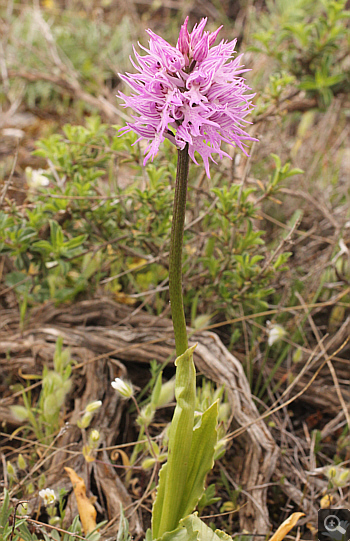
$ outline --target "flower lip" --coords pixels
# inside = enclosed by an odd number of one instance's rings
[[[238,147],[246,154],[246,141],[257,141],[244,130],[244,126],[249,123],[244,119],[254,107],[251,100],[253,96],[242,75],[247,69],[241,63],[242,54],[234,57],[236,40],[229,42],[222,40],[218,45],[213,46],[221,27],[212,33],[204,31],[208,19],[203,19],[188,33],[188,16],[181,27],[176,47],[172,46],[151,30],[147,31],[149,38],[149,48],[139,46],[146,53],[142,56],[134,50],[135,60],[131,61],[137,73],[120,75],[121,79],[130,86],[132,93],[128,96],[119,91],[118,96],[124,101],[123,106],[134,110],[133,120],[120,130],[124,133],[133,130],[139,135],[138,141],[145,138],[149,141],[145,148],[144,165],[157,154],[159,147],[166,137],[173,141],[179,149],[183,149],[188,142],[190,158],[195,162],[194,153],[201,154],[208,177],[210,176],[209,159],[214,161],[213,154],[218,154],[221,159],[225,156],[231,157],[221,148],[222,142]]]

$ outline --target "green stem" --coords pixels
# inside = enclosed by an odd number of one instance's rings
[[[183,150],[178,150],[178,157],[176,183],[174,200],[172,225],[170,247],[169,270],[169,291],[173,324],[175,337],[176,353],[177,357],[183,354],[188,348],[188,343],[183,303],[182,288],[182,248],[186,206],[187,188],[187,183],[189,166],[188,143]]]
[[[169,434],[168,455],[168,461],[160,470],[158,490],[152,513],[152,531],[153,539],[157,539],[167,532],[171,532],[178,527],[179,521],[182,517],[181,510],[186,503],[186,492],[189,460],[192,442],[196,391],[196,374],[193,359],[193,351],[195,346],[189,349],[183,303],[182,288],[182,250],[185,216],[189,164],[188,145],[183,149],[178,151],[178,160],[170,246],[169,269],[169,290],[176,349],[176,374],[175,391],[176,405]]]

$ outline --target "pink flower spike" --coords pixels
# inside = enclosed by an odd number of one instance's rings
[[[167,138],[175,144],[178,149],[184,149],[187,144],[190,158],[197,164],[195,153],[201,156],[208,176],[210,176],[209,161],[215,161],[213,155],[218,154],[220,159],[230,156],[221,148],[222,144],[228,144],[239,148],[246,154],[246,142],[256,140],[247,133],[244,128],[249,122],[244,118],[255,108],[251,101],[254,97],[242,76],[247,69],[242,65],[242,55],[235,56],[236,39],[229,42],[222,40],[217,46],[213,45],[221,28],[211,33],[204,31],[208,19],[202,19],[193,29],[191,33],[188,32],[188,17],[181,27],[176,47],[172,46],[162,38],[149,29],[149,48],[141,46],[143,57],[134,50],[134,59],[132,63],[136,73],[128,73],[119,76],[130,88],[130,96],[119,92],[118,96],[123,102],[122,106],[131,108],[134,112],[133,119],[121,132],[125,133],[132,130],[137,134],[140,140],[146,140],[144,163],[154,159],[162,142]]]

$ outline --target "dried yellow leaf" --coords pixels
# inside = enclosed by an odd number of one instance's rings
[[[312,534],[316,536],[318,532],[317,527],[316,529],[314,525],[310,523],[306,523],[306,527],[309,529]]]
[[[146,259],[142,258],[134,257],[131,262],[127,264],[128,269],[131,270],[135,268],[137,268],[141,266],[146,265],[147,261]]]
[[[327,494],[321,498],[320,505],[321,509],[326,509],[332,506],[335,500],[333,495]]]
[[[39,272],[38,267],[32,263],[30,263],[29,268],[27,272],[29,275],[34,276],[38,274]]]
[[[133,305],[136,303],[136,299],[133,298],[126,294],[122,292],[116,292],[115,294],[115,298],[118,303],[123,304],[129,305]]]
[[[116,461],[119,457],[120,455],[124,466],[129,467],[130,467],[130,463],[128,455],[123,450],[119,449],[120,450],[116,450],[111,453],[111,459]]]
[[[71,468],[65,466],[65,470],[68,474],[72,483],[75,496],[77,502],[78,510],[80,518],[85,535],[93,531],[96,527],[96,510],[86,495],[86,487],[83,479],[77,475],[75,471]]]
[[[294,513],[283,522],[279,527],[275,533],[269,540],[270,541],[281,541],[289,532],[296,524],[301,517],[306,515],[305,514],[300,512],[295,512],[297,513]]]

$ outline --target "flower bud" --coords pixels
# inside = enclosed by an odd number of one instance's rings
[[[149,404],[142,408],[140,414],[137,419],[137,421],[140,426],[149,426],[151,422],[152,422],[154,417],[155,411],[151,404]]]
[[[7,468],[7,473],[10,478],[16,478],[16,470],[12,463],[9,460],[6,464]]]
[[[201,39],[202,39],[203,31],[207,22],[207,18],[203,18],[199,23],[198,25],[196,24],[193,29],[190,35],[190,41],[192,50],[194,50]]]
[[[159,456],[160,452],[159,446],[158,445],[155,441],[151,441],[152,448],[153,454],[157,457]],[[149,448],[149,445],[148,446]]]
[[[27,502],[23,502],[17,508],[20,515],[26,515],[28,511],[28,504]]]
[[[160,394],[162,385],[162,370],[159,374],[153,387],[151,398],[151,402],[152,406],[155,409],[157,407],[157,403],[159,399]]]
[[[162,407],[168,404],[174,400],[175,390],[175,379],[171,379],[166,382],[162,385],[158,399],[156,404],[154,405],[158,408]]]
[[[33,493],[35,489],[34,490],[34,485],[31,481],[27,486],[26,484],[26,491],[28,495],[33,494]]]
[[[58,405],[57,400],[56,393],[54,394],[49,394],[44,400],[43,407],[43,411],[45,418],[51,417],[55,415],[59,409],[61,405]]]
[[[219,412],[218,417],[219,421],[226,423],[229,419],[230,417],[231,409],[229,403],[225,402],[219,404]]]
[[[216,444],[214,450],[214,459],[215,461],[223,457],[226,451],[227,441],[227,439],[225,438],[221,438]]]
[[[63,395],[62,404],[63,404],[65,397],[65,395],[69,393],[71,389],[72,385],[72,381],[71,379],[67,379],[63,384],[62,391]]]
[[[90,432],[89,437],[90,440],[92,444],[93,442],[94,444],[98,442],[100,438],[100,434],[98,430],[94,429]]]
[[[345,469],[340,473],[339,477],[339,481],[338,486],[342,486],[346,485],[349,478],[350,472],[350,470],[349,469]]]
[[[209,37],[208,35],[204,35],[203,37],[198,43],[195,48],[193,52],[193,60],[196,60],[197,62],[201,62],[207,58],[209,51]]]
[[[19,469],[24,470],[26,467],[27,466],[26,461],[23,456],[22,454],[19,454],[17,461],[17,466],[18,464]]]
[[[185,56],[188,56],[189,52],[189,33],[187,28],[188,20],[188,16],[187,16],[182,26],[181,27],[178,40],[177,45],[178,50]]]
[[[329,479],[330,479],[334,478],[337,474],[337,469],[335,467],[331,467],[327,470],[326,474]]]
[[[298,363],[302,360],[303,354],[301,347],[297,348],[293,354],[292,359],[293,363],[297,364]]]
[[[93,414],[88,412],[83,415],[82,419],[77,421],[77,426],[82,429],[84,429],[88,428],[92,419],[93,415]]]
[[[156,459],[151,457],[146,459],[142,462],[141,467],[145,470],[147,470],[151,468],[155,465],[156,461]]]
[[[93,450],[90,445],[84,445],[82,451],[84,457],[86,461],[86,462],[90,463],[95,461],[95,457],[92,455],[94,455]]]
[[[40,475],[38,482],[38,488],[41,489],[45,486],[46,478],[44,473]]]
[[[86,406],[85,411],[89,413],[93,413],[98,410],[101,406],[102,405],[102,401],[101,400],[97,400],[90,403]]]
[[[27,409],[23,406],[17,405],[15,405],[10,408],[14,416],[20,421],[25,421],[28,417],[28,413]]]
[[[126,382],[120,378],[116,378],[111,384],[112,386],[123,398],[128,399],[132,397],[134,393],[133,390],[132,384]]]

